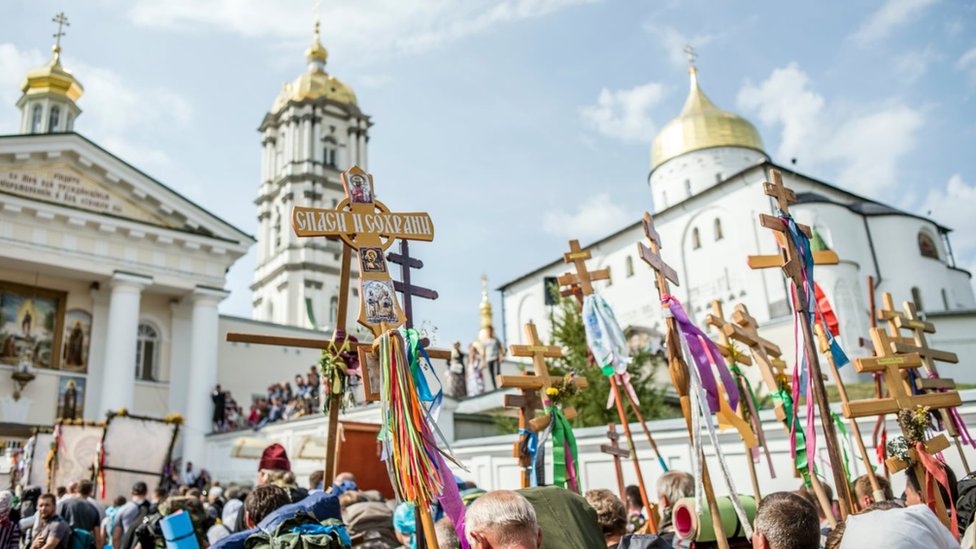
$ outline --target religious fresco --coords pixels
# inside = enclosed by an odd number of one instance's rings
[[[60,347],[64,313],[64,293],[46,289],[0,282],[0,363],[15,366],[21,369],[35,368],[58,369],[60,365]]]
[[[67,420],[80,419],[83,415],[86,386],[86,379],[82,377],[77,377],[61,376],[59,379],[59,386],[56,415],[57,418]]]
[[[80,373],[87,373],[90,343],[92,315],[86,311],[74,308],[66,313],[64,322],[62,362],[61,370]]]
[[[392,282],[388,280],[365,280],[362,282],[365,298],[366,308],[365,317],[368,323],[372,324],[389,323],[397,323],[399,320],[395,306],[395,294]]]

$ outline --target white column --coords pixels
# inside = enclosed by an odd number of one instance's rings
[[[191,328],[189,369],[187,383],[184,431],[183,462],[204,463],[206,458],[205,445],[205,436],[212,431],[212,401],[210,396],[217,381],[217,372],[219,325],[218,305],[229,293],[218,289],[197,287],[192,294]]]
[[[102,383],[100,413],[121,408],[132,408],[135,374],[135,362],[141,293],[144,288],[152,282],[152,278],[133,274],[116,272],[111,279],[106,336],[105,355]]]
[[[91,289],[92,303],[92,321],[88,368],[88,375],[90,380],[100,379],[104,380],[105,356],[108,330],[109,296],[107,289]],[[85,402],[84,418],[89,419],[103,419],[105,410],[101,409],[101,402],[102,386],[96,383],[88,384]]]
[[[170,331],[171,337],[169,387],[168,409],[173,412],[185,413],[187,405],[186,398],[190,368],[191,354],[190,349],[192,336],[191,315],[191,308],[188,298],[171,304],[171,316]]]

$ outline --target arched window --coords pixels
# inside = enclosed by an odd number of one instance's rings
[[[282,226],[280,210],[276,207],[275,214],[275,223],[273,228],[275,245],[274,248],[276,250],[280,249],[282,245]]]
[[[912,287],[911,290],[912,299],[916,309],[919,311],[924,311],[924,308],[922,300],[920,291],[918,287]]]
[[[323,162],[326,166],[335,167],[336,165],[336,156],[337,144],[334,138],[329,136],[324,139],[323,158]]]
[[[634,265],[632,256],[627,256],[625,260],[625,273],[628,278],[634,276]]]
[[[692,194],[692,190],[691,183],[690,179],[686,179],[685,182],[685,188],[686,194],[689,198]]]
[[[160,337],[158,331],[155,326],[147,322],[142,322],[138,325],[137,336],[136,361],[136,379],[144,381],[157,381],[157,375]]]
[[[31,133],[41,133],[43,129],[42,110],[42,105],[34,105],[31,116]]]
[[[60,120],[60,106],[52,106],[50,111],[48,125],[48,132],[54,132],[58,131],[58,127]]]
[[[611,267],[608,266],[606,269],[608,276],[609,277],[605,280],[607,281],[607,287],[612,286],[613,280],[612,276]]]
[[[949,310],[950,308],[949,300],[947,291],[944,287],[941,290],[941,295],[944,307],[944,310]]]
[[[918,241],[919,251],[922,256],[935,259],[939,259],[938,249],[933,238],[923,231],[918,234]]]
[[[717,241],[722,240],[724,236],[720,219],[716,218],[714,221],[714,239]]]
[[[331,326],[333,327],[337,324],[338,296],[333,296],[330,298],[329,313],[329,321]]]
[[[697,227],[692,230],[692,245],[693,249],[699,249],[701,246],[700,233]]]

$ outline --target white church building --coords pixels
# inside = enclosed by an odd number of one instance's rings
[[[662,256],[677,272],[680,284],[671,289],[693,319],[702,325],[714,299],[721,302],[728,318],[735,303],[744,303],[767,337],[780,345],[788,359],[793,360],[793,318],[788,299],[789,287],[780,269],[751,270],[746,256],[779,253],[772,232],[759,226],[759,213],[774,213],[774,202],[762,192],[770,168],[782,171],[785,185],[796,191],[798,203],[790,208],[798,222],[811,226],[816,233],[813,245],[830,248],[839,255],[840,264],[815,266],[815,277],[839,318],[842,345],[852,357],[867,353],[859,344],[869,340],[870,317],[868,277],[872,277],[879,307],[883,291],[891,293],[899,309],[903,301],[912,301],[939,330],[929,341],[933,347],[958,352],[961,365],[944,369],[943,376],[976,383],[976,305],[970,273],[956,266],[947,228],[927,218],[893,208],[772,162],[756,129],[748,120],[717,107],[702,91],[694,65],[690,70],[690,90],[681,113],[661,130],[652,143],[648,182],[651,198],[647,205],[663,243]],[[586,245],[592,250],[589,269],[610,268],[611,282],[595,282],[595,289],[613,306],[620,325],[632,333],[659,338],[664,329],[651,269],[638,257],[637,242],[646,240],[640,220]],[[552,261],[501,286],[505,342],[522,344],[522,325],[534,320],[544,338],[551,332],[544,280],[570,271],[561,256],[565,250],[552,250]]]

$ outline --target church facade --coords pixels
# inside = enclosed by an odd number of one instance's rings
[[[882,293],[889,291],[900,309],[902,301],[912,301],[940,330],[930,340],[933,346],[958,352],[963,365],[976,359],[976,306],[970,273],[956,266],[949,240],[950,229],[931,220],[864,198],[837,186],[773,163],[765,151],[757,130],[747,120],[717,108],[700,88],[695,67],[690,68],[690,92],[680,115],[664,127],[653,141],[651,169],[648,179],[652,201],[647,204],[663,242],[662,256],[677,271],[680,283],[671,290],[701,326],[716,299],[730,318],[734,304],[744,303],[765,334],[784,350],[784,358],[793,359],[792,313],[789,304],[789,289],[780,269],[750,270],[746,256],[779,253],[773,236],[758,224],[759,213],[774,214],[774,202],[763,193],[762,184],[774,168],[783,172],[784,184],[796,191],[798,203],[790,208],[797,220],[814,228],[813,246],[835,250],[841,263],[815,267],[815,279],[827,296],[840,321],[841,342],[853,357],[867,353],[861,344],[869,339],[870,317],[868,277],[872,276],[879,307]],[[611,282],[595,282],[595,288],[613,306],[620,324],[638,339],[649,337],[655,345],[663,333],[663,321],[651,270],[640,258],[635,243],[646,240],[640,220],[589,244],[593,254],[590,269],[610,268]],[[568,266],[554,253],[555,260],[501,286],[505,337],[508,343],[522,342],[522,324],[535,320],[541,332],[549,333],[549,311],[545,303],[544,279],[568,272]],[[976,372],[948,369],[945,375],[976,382]]]

